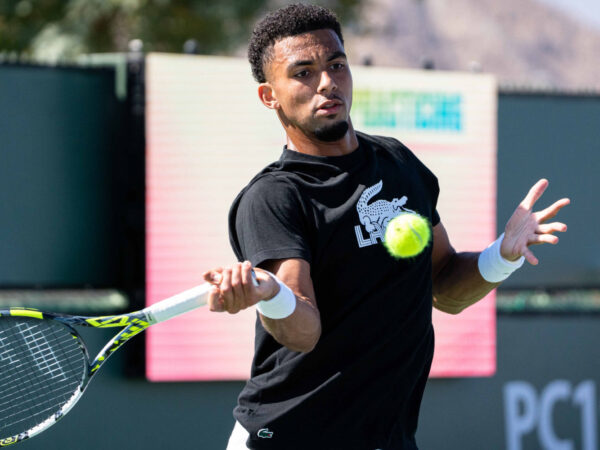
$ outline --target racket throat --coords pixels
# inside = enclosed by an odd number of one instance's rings
[[[89,373],[90,377],[94,375],[110,356],[126,342],[138,334],[144,331],[150,325],[147,321],[135,318],[133,318],[129,326],[128,326],[120,332],[104,346],[90,366]]]

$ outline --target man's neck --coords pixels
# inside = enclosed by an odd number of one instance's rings
[[[318,156],[341,156],[351,153],[358,148],[358,141],[354,130],[350,122],[349,127],[345,135],[339,140],[331,142],[324,142],[312,137],[307,136],[298,129],[291,129],[286,130],[287,138],[287,148],[302,153]]]

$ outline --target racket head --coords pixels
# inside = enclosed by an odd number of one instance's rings
[[[89,356],[83,340],[71,326],[54,319],[52,315],[35,310],[14,309],[0,311],[0,447],[21,441],[42,432],[54,424],[68,412],[80,398],[89,380]]]

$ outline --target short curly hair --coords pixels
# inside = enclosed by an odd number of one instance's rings
[[[249,44],[248,57],[254,79],[261,84],[266,81],[264,70],[265,64],[268,60],[272,46],[280,39],[322,29],[331,29],[336,33],[343,45],[343,39],[340,24],[336,15],[328,9],[316,5],[298,4],[293,4],[274,11],[270,13],[255,25]]]

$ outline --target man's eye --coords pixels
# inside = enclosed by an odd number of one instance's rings
[[[346,66],[342,63],[335,63],[331,65],[334,70],[339,70],[345,67]]]
[[[303,70],[295,74],[295,77],[299,78],[303,78],[307,77],[309,73],[308,70]]]

